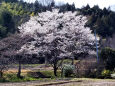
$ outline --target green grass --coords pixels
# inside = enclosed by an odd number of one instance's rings
[[[57,76],[58,77],[54,76],[54,74],[53,70],[49,70],[43,71],[41,70],[40,72],[45,75],[48,76],[50,76],[52,78],[60,78],[61,76],[61,71],[59,69],[57,72]]]
[[[48,78],[35,78],[25,75],[25,77],[24,75],[22,79],[18,78],[17,78],[16,74],[6,74],[3,79],[0,80],[0,82],[20,82],[33,81],[37,81],[35,80],[40,81],[50,81],[54,79]]]
[[[61,78],[60,73],[60,71],[58,71],[58,75],[56,78],[53,74],[53,71],[39,71],[42,72],[44,74],[48,75],[46,76],[50,75],[52,77],[50,78],[35,78],[25,75],[25,77],[24,75],[22,79],[18,78],[17,78],[16,74],[6,74],[5,73],[4,78],[0,79],[0,82],[21,82],[32,81],[36,81],[36,80],[40,82],[51,82],[56,81],[57,83],[57,80],[61,80],[72,81],[98,81],[102,80],[107,81],[105,80],[110,81],[115,81],[114,79],[99,79],[85,78]]]
[[[22,73],[23,77],[22,79],[18,78],[17,77],[16,73],[8,73],[4,74],[4,78],[0,79],[0,82],[19,82],[32,81],[38,80],[41,81],[49,81],[57,79],[55,78],[60,78],[61,76],[61,71],[57,71],[57,77],[54,76],[53,70],[50,70],[46,71],[38,71],[39,72],[40,72],[46,76],[50,76],[52,78],[36,78],[32,77],[27,74],[23,75]],[[36,71],[34,71],[34,72],[38,72]]]
[[[22,79],[18,78],[17,78],[16,74],[12,74],[14,73],[10,74],[5,74],[4,76],[5,82],[16,82],[29,81],[39,80],[40,79],[33,78],[25,75],[25,77],[24,75]]]
[[[39,70],[35,71],[30,71],[33,72],[41,72],[43,75],[51,77],[49,78],[35,78],[28,75],[28,73],[24,74],[22,79],[18,78],[17,79],[16,73],[8,73],[4,74],[4,78],[0,79],[0,82],[20,82],[33,81],[37,81],[35,80],[42,82],[44,82],[56,80],[76,80],[74,81],[79,80],[86,80],[93,81],[91,80],[96,81],[101,80],[103,79],[96,79],[92,78],[94,79],[88,78],[71,78],[73,77],[69,78],[61,78],[61,72],[59,69],[57,72],[57,77],[54,76],[53,70]],[[113,80],[111,79],[105,79],[108,80]]]

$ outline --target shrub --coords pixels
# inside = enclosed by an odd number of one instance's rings
[[[63,69],[63,73],[65,77],[70,77],[73,73],[74,75],[74,66],[72,65],[64,65]]]
[[[75,73],[76,77],[82,77],[95,78],[99,78],[101,74],[101,72],[103,69],[104,68],[103,63],[97,63],[97,62],[96,58],[85,58],[87,59],[83,59],[76,63],[75,68]]]
[[[111,78],[111,71],[109,70],[103,70],[101,74],[103,78]]]
[[[8,81],[4,78],[0,78],[0,82],[6,82]]]
[[[47,76],[40,72],[29,72],[26,74],[30,77],[37,78],[49,78],[51,77]]]
[[[113,71],[115,67],[115,50],[112,49],[108,47],[107,47],[103,49],[102,48],[100,55],[100,57],[104,62],[106,69],[109,70]]]
[[[115,78],[115,73],[111,74],[111,76],[114,80]]]

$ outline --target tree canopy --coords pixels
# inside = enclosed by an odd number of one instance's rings
[[[91,34],[91,32],[89,28],[85,28],[84,26],[87,20],[87,18],[82,16],[76,16],[76,12],[72,13],[72,12],[59,13],[58,9],[53,9],[52,12],[48,11],[41,13],[39,13],[39,16],[33,17],[26,23],[22,24],[19,28],[20,33],[23,35],[30,35],[35,39],[22,47],[22,50],[25,49],[29,52],[27,53],[33,53],[38,54],[38,56],[42,54],[44,57],[49,59],[49,61],[53,66],[54,70],[54,74],[56,75],[56,71],[58,68],[58,62],[60,59],[67,58],[71,58],[76,57],[76,54],[81,53],[86,53],[84,52],[91,53],[89,52],[95,48],[94,45],[95,44],[94,42],[95,38],[93,34]]]
[[[110,8],[106,9],[108,8],[100,9],[98,5],[93,6],[95,7],[90,8],[90,7],[88,4],[87,6],[82,8],[81,11],[83,15],[85,15],[89,16],[88,23],[87,21],[86,26],[90,27],[93,31],[96,29],[98,35],[99,35],[104,38],[108,37],[112,37],[113,33],[115,33],[115,23],[114,25],[115,17],[115,12],[111,11]]]

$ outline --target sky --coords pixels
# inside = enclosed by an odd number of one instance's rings
[[[111,6],[111,9],[115,11],[115,0],[54,0],[57,2],[63,2],[67,3],[67,1],[70,5],[71,4],[74,2],[76,7],[79,8],[83,7],[81,6],[86,6],[88,3],[92,8],[92,6],[97,5],[99,5],[100,8],[105,8],[103,7],[109,8],[107,7]],[[27,1],[34,2],[36,0],[24,0]]]

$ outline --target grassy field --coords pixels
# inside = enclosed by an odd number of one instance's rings
[[[34,71],[33,72],[37,72],[37,71],[42,73],[43,74],[47,76],[50,76],[50,78],[35,78],[28,76],[28,72],[31,72],[33,71],[28,70],[22,70],[22,73],[23,79],[20,79],[16,77],[16,72],[17,72],[16,70],[12,70],[12,72],[10,71],[5,73],[4,76],[5,80],[3,81],[1,80],[2,83],[0,83],[0,86],[115,86],[115,80],[113,79],[99,79],[83,78],[61,78],[60,71],[58,71],[57,75],[59,76],[55,77],[55,75],[54,77],[53,70],[46,70],[48,71],[44,70],[38,70]],[[3,83],[4,82],[6,83]]]
[[[46,66],[45,64],[23,64],[22,66],[21,75],[24,77],[21,79],[17,78],[16,73],[17,75],[18,69],[18,64],[14,64],[13,66],[12,64],[8,71],[5,72],[4,75],[3,79],[0,79],[0,82],[16,82],[29,81],[38,80],[42,80],[45,78],[34,78],[30,76],[28,76],[28,73],[31,72],[39,72],[46,76],[51,77],[46,80],[56,79],[54,78],[60,78],[61,76],[61,72],[59,69],[57,72],[57,77],[54,76],[53,69],[51,65],[50,64]],[[71,60],[64,60],[64,63],[71,63]]]
[[[60,73],[61,75],[61,71],[57,71],[57,77],[54,76],[53,70],[36,70],[34,71],[22,69],[22,73],[20,74],[24,77],[21,79],[16,77],[18,76],[15,74],[17,74],[17,70],[10,70],[4,73],[4,76],[1,80],[0,78],[0,82],[19,82],[32,81],[36,81],[36,80],[40,81],[44,81],[45,79],[45,81],[54,80],[57,78],[60,78],[61,77]],[[35,78],[29,75],[30,72],[34,73],[39,72],[48,77],[50,78],[42,78],[38,77],[40,78]]]
[[[115,80],[113,79],[96,79],[92,78],[94,79],[88,78],[71,78],[73,77],[69,78],[61,78],[61,72],[62,71],[58,70],[57,75],[59,76],[55,77],[52,69],[51,66],[47,67],[44,66],[44,64],[28,64],[30,65],[26,64],[28,65],[23,65],[23,66],[28,68],[23,68],[22,70],[22,74],[20,74],[24,77],[21,79],[17,78],[16,73],[17,75],[17,68],[10,69],[6,72],[4,74],[4,78],[2,79],[0,79],[0,86],[115,86]],[[34,73],[39,72],[46,76],[50,77],[48,78],[36,78],[29,75],[27,74],[31,72]],[[66,60],[65,62],[67,62]],[[41,67],[42,65],[42,69]],[[34,69],[36,70],[33,70]],[[4,82],[6,83],[3,83]]]

